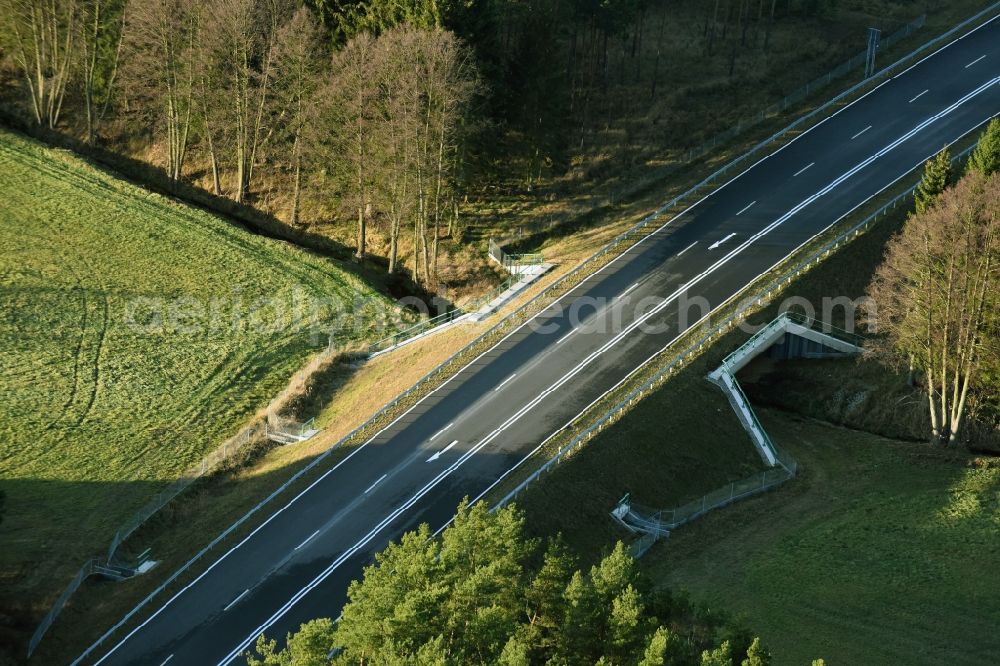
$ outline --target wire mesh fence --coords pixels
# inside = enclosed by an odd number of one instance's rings
[[[170,576],[80,656],[85,657],[198,560],[288,488],[325,461],[332,453],[380,420],[402,403],[448,372],[472,349],[490,337],[519,325],[525,313],[533,310],[588,272],[597,264],[645,231],[665,213],[752,157],[779,138],[858,90],[868,82],[863,82],[848,89],[755,146],[748,152],[732,160],[686,191],[655,210],[624,232],[618,235],[589,257],[436,367],[296,473],[256,506],[237,520]],[[610,424],[622,411],[664,380],[704,347],[713,338],[732,327],[747,311],[741,310],[684,351],[645,384],[631,393],[604,416],[573,439],[501,500],[496,506],[504,505],[569,453]],[[153,498],[116,532],[108,552],[110,562],[120,544],[150,517],[200,477],[217,467],[251,439],[257,426],[249,426],[208,455]],[[795,270],[775,280],[759,293],[756,306],[768,300],[801,272],[865,231],[875,221],[913,193],[914,185],[806,260]],[[919,54],[940,43],[1000,8],[1000,2],[996,2],[940,36],[931,40],[873,76],[872,80],[887,76]],[[47,614],[31,639],[31,653],[71,595],[85,579],[85,574],[80,581],[74,579]],[[506,283],[499,288],[498,294],[511,285]],[[968,150],[953,158],[958,161]]]

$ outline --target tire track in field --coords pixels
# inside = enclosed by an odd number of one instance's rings
[[[72,422],[75,427],[81,425],[91,411],[96,400],[100,379],[100,363],[107,331],[110,321],[110,308],[105,284],[99,280],[100,273],[83,257],[68,254],[58,245],[50,241],[61,232],[48,220],[39,215],[37,221],[48,228],[51,234],[48,239],[51,248],[67,268],[80,292],[82,311],[79,336],[74,354],[72,385],[69,396],[57,416],[45,427],[47,431],[63,425],[80,399],[86,374],[82,371],[88,335],[88,328],[92,322],[90,311],[93,299],[88,298],[89,290],[81,278],[81,268],[98,280],[101,316],[93,358],[93,368],[90,374],[90,388],[85,405]],[[39,156],[12,149],[0,143],[0,153],[15,161],[29,163],[44,175],[74,185],[74,174],[64,169],[53,169],[51,161],[46,161]]]

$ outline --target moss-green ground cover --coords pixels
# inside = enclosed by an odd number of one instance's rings
[[[220,218],[149,193],[70,156],[0,130],[0,487],[7,492],[6,509],[0,528],[0,604],[42,601],[59,590],[82,560],[106,548],[118,525],[155,493],[239,429],[240,424],[277,394],[308,357],[326,345],[329,330],[340,345],[379,335],[377,322],[397,308],[335,262],[248,232]]]

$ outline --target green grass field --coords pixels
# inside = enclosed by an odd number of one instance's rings
[[[241,424],[283,389],[291,375],[328,340],[324,330],[332,330],[337,343],[346,345],[377,335],[377,320],[395,313],[395,305],[332,261],[248,232],[220,218],[149,193],[72,157],[0,130],[0,396],[0,485],[8,495],[0,532],[0,605],[9,607],[44,601],[62,587],[84,559],[105,550],[117,527],[156,492],[238,430]]]
[[[900,443],[777,412],[762,412],[762,420],[777,443],[790,451],[803,466],[799,477],[777,491],[713,513],[673,533],[669,540],[656,546],[641,560],[645,570],[661,584],[689,591],[693,598],[743,618],[775,652],[775,664],[804,664],[821,655],[830,666],[895,664],[971,666],[994,663],[1000,647],[1000,581],[995,574],[1000,558],[1000,466],[978,467],[972,458],[913,443]]]

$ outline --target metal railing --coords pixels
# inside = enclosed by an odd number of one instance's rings
[[[629,393],[589,426],[579,433],[495,504],[495,508],[507,504],[542,475],[618,419],[638,401],[661,384],[688,361],[695,357],[710,343],[731,329],[786,288],[796,278],[840,248],[868,230],[874,223],[888,214],[903,202],[911,198],[920,181],[916,180],[912,185],[857,223],[823,245],[793,267],[784,271],[762,286],[756,286],[759,280],[749,284],[728,299],[720,308],[733,302],[750,289],[756,290],[756,296],[745,302],[731,314],[714,326],[706,325],[707,332],[673,358],[650,378]],[[956,163],[974,149],[974,144],[953,157],[951,162]],[[781,456],[779,449],[775,449],[780,460]]]
[[[177,570],[80,656],[84,658],[203,556],[289,487],[326,460],[330,455],[380,419],[402,402],[447,371],[470,350],[486,339],[514,325],[523,314],[581,276],[593,266],[660,218],[664,213],[714,180],[745,161],[776,139],[859,89],[864,84],[858,84],[757,145],[749,152],[732,160],[695,185],[657,209],[624,232],[618,235],[589,257],[475,339],[471,341],[388,403],[369,419],[354,429],[296,473],[257,505],[227,528]],[[120,542],[143,522],[197,478],[182,477],[150,502],[154,509],[139,511],[141,519],[131,521],[117,534],[110,550],[112,555]],[[583,441],[605,427],[609,418],[607,414],[601,421],[579,435],[499,502],[497,507],[507,502]],[[817,256],[803,263],[805,268],[860,234],[881,215],[898,204],[903,197],[911,195],[914,187],[897,197],[823,249]],[[883,76],[918,54],[937,44],[999,8],[1000,2],[997,2],[884,69],[872,78]],[[703,347],[712,336],[707,336],[687,350],[652,380],[660,381]],[[233,438],[204,460],[199,467],[202,474],[222,460],[212,460]],[[757,304],[781,286],[781,280],[776,280],[758,300]],[[651,389],[651,385],[638,388],[628,399],[633,401]],[[48,613],[54,617],[61,608],[61,603]],[[39,628],[41,634],[52,623],[50,619],[47,624]],[[953,160],[966,154],[967,150]]]
[[[391,348],[407,340],[424,334],[432,329],[442,325],[447,324],[464,315],[466,311],[462,309],[454,308],[434,317],[423,320],[408,328],[370,344],[368,350],[368,354],[374,354]]]

